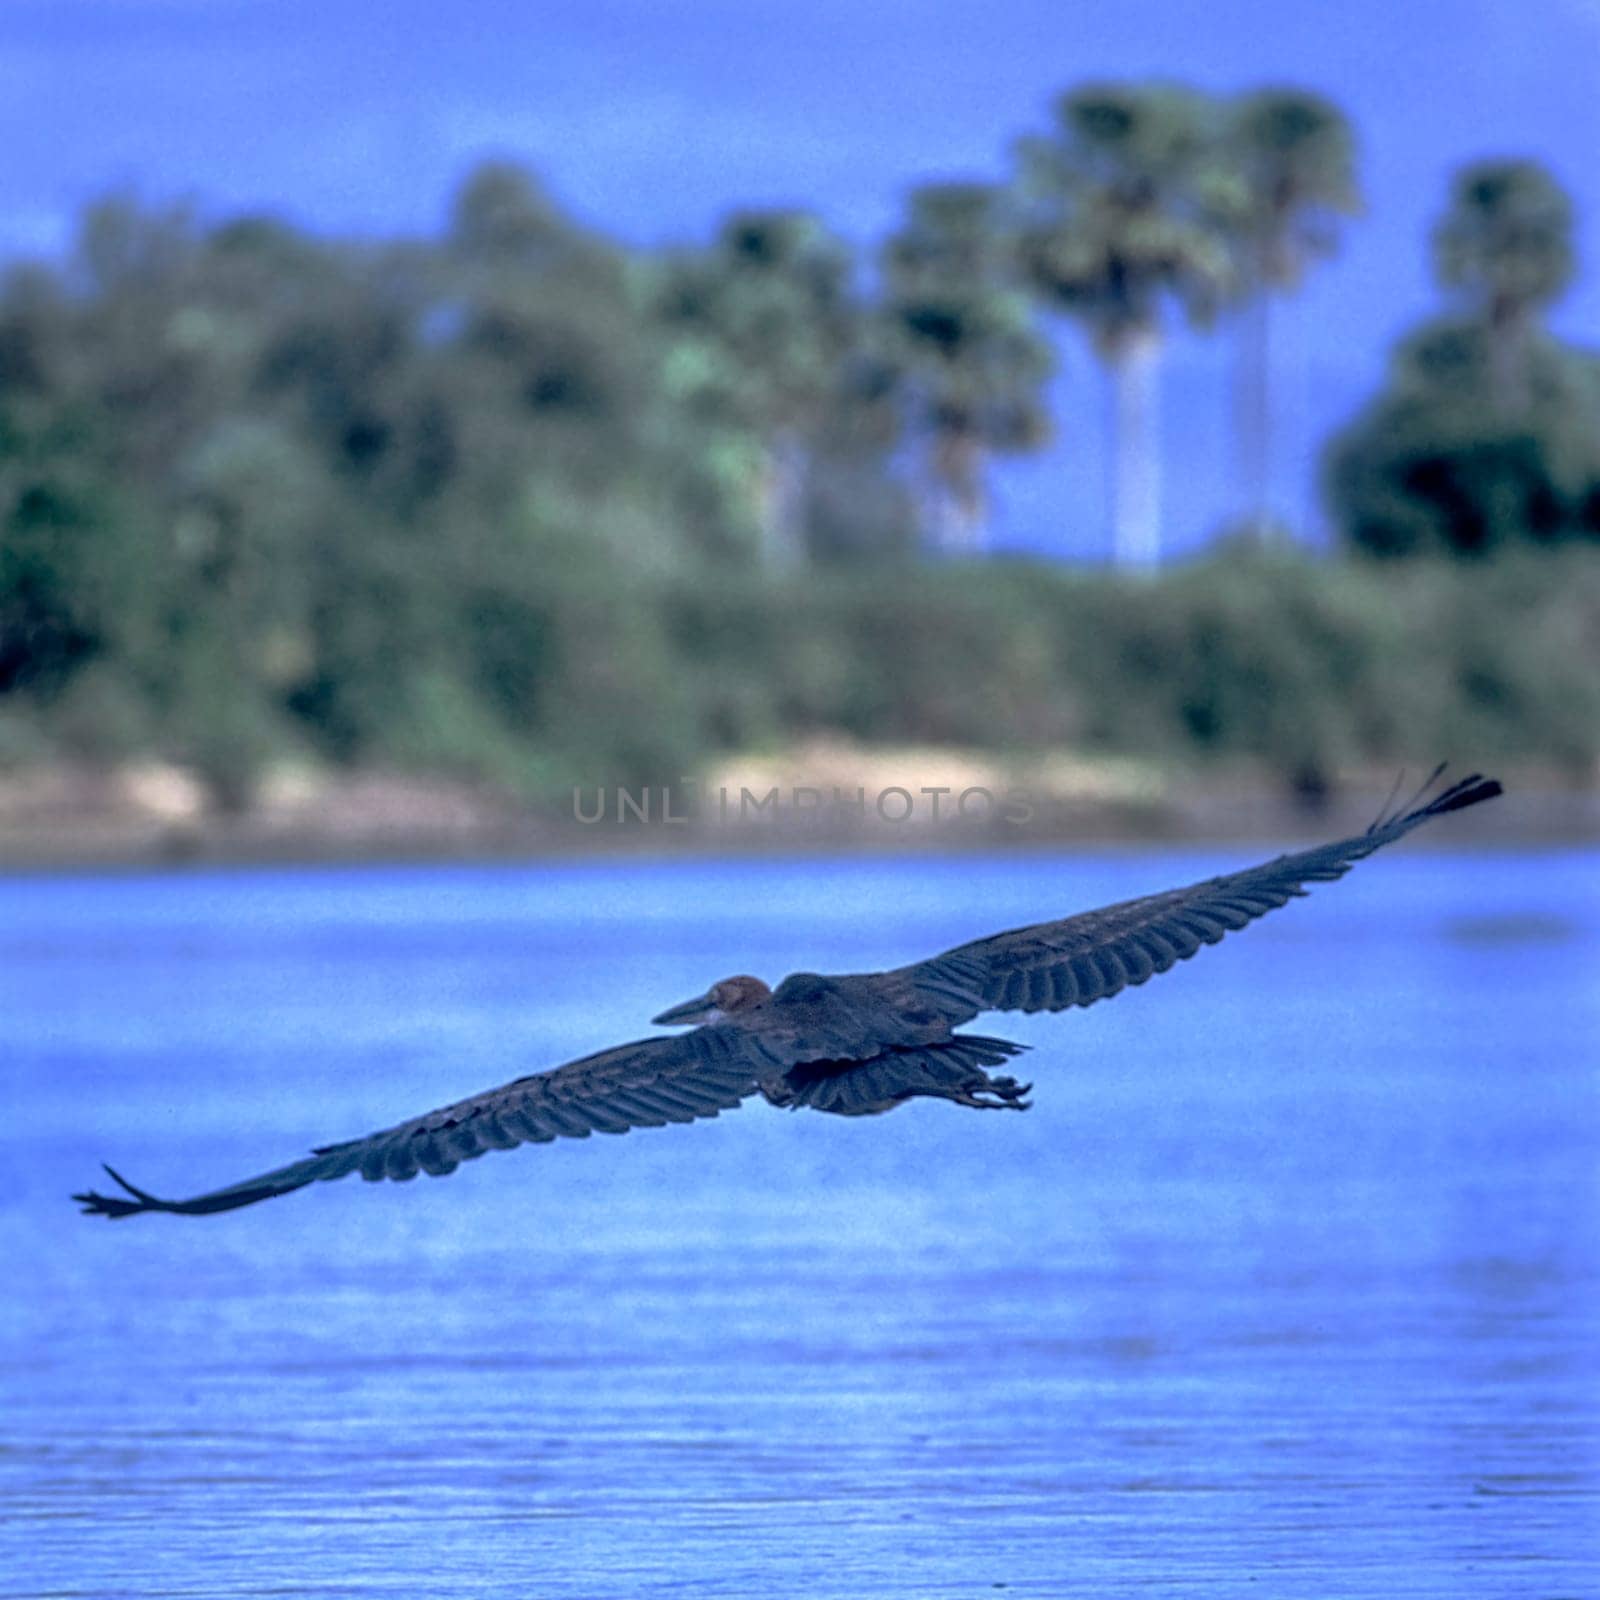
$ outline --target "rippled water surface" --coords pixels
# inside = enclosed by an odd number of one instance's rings
[[[1250,854],[323,871],[11,880],[0,885],[0,991],[6,1094],[0,1157],[6,1284],[0,1363],[0,1596],[972,1596],[1600,1596],[1600,858],[1570,854],[1444,856],[1403,846],[1137,992],[1062,1018],[991,1017],[985,1026],[1032,1043],[1037,1106],[1025,1117],[922,1104],[862,1122],[748,1106],[713,1123],[493,1155],[440,1182],[326,1185],[225,1217],[86,1220],[66,1200],[106,1159],[161,1194],[201,1190],[496,1082],[647,1031],[649,1015],[727,973],[895,964],[981,933],[1203,876]]]

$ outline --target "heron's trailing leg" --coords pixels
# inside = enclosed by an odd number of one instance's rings
[[[978,1109],[1011,1109],[1020,1111],[1030,1109],[1031,1103],[1026,1098],[1034,1085],[1019,1083],[1015,1078],[1007,1076],[995,1077],[984,1075],[985,1082],[980,1086],[967,1085],[949,1096],[955,1103]]]

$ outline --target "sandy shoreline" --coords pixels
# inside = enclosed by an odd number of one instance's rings
[[[483,786],[452,779],[392,773],[294,774],[266,784],[250,809],[226,814],[208,805],[202,788],[182,769],[145,764],[114,770],[56,767],[0,775],[0,872],[249,864],[689,856],[759,853],[983,851],[1145,843],[1300,842],[1357,831],[1371,821],[1388,785],[1365,775],[1324,796],[1302,797],[1253,775],[1166,776],[1128,765],[1087,764],[1055,774],[1005,772],[958,757],[883,753],[855,760],[849,775],[797,757],[731,766],[688,791],[586,789],[566,808],[534,809]],[[1564,783],[1545,773],[1505,773],[1506,798],[1458,820],[1449,837],[1452,845],[1579,845],[1600,843],[1600,788]]]

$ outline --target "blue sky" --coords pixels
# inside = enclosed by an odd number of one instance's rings
[[[269,210],[316,228],[347,233],[437,228],[452,187],[477,158],[511,154],[538,168],[557,197],[587,221],[639,243],[699,238],[734,204],[805,204],[862,241],[890,226],[909,184],[954,175],[998,176],[1014,136],[1041,125],[1054,93],[1089,76],[1169,76],[1222,92],[1281,81],[1319,88],[1346,108],[1359,131],[1369,214],[1350,228],[1345,250],[1279,318],[1288,369],[1280,498],[1300,519],[1312,520],[1315,447],[1377,384],[1392,336],[1434,305],[1424,240],[1453,166],[1483,154],[1532,155],[1548,163],[1579,201],[1589,270],[1556,319],[1566,334],[1600,346],[1600,0],[1351,0],[1302,8],[1263,0],[1121,0],[1117,5],[1031,0],[806,0],[553,0],[540,4],[242,0],[7,0],[0,12],[0,102],[7,160],[0,168],[0,251],[12,255],[60,248],[83,201],[121,186],[154,200],[190,196],[214,213]],[[1005,470],[999,482],[1001,539],[1018,545],[1086,556],[1100,551],[1100,389],[1087,356],[1064,338],[1060,438],[1045,458]],[[1205,535],[1225,513],[1230,465],[1225,384],[1231,348],[1224,337],[1175,339],[1168,370],[1169,525],[1176,546]]]

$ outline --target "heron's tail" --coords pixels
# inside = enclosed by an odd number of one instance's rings
[[[1000,1065],[1029,1048],[1006,1039],[958,1033],[943,1042],[920,1046],[891,1047],[867,1061],[817,1061],[797,1065],[777,1079],[761,1084],[761,1091],[770,1104],[790,1109],[804,1108],[844,1115],[875,1115],[917,1097],[943,1098],[967,1105],[993,1103],[1027,1109],[1024,1097],[1031,1087],[1008,1077],[994,1079],[983,1069]]]

